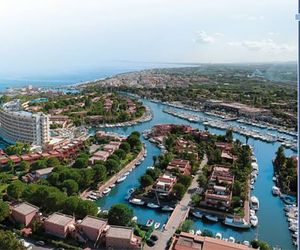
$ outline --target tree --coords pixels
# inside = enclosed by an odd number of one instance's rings
[[[108,159],[105,163],[106,168],[107,170],[110,174],[114,174],[114,173],[118,172],[119,168],[119,164],[116,160],[112,159]]]
[[[93,166],[94,174],[94,178],[95,182],[101,182],[105,180],[107,176],[107,171],[105,166],[101,164],[96,164]]]
[[[76,196],[71,196],[67,198],[65,202],[64,207],[63,209],[64,213],[71,215],[72,215],[77,212],[79,201],[80,203],[80,198],[79,198]]]
[[[284,166],[286,161],[286,157],[284,153],[284,147],[282,146],[280,146],[277,151],[276,153],[276,157],[274,163],[276,170],[277,171],[278,171]]]
[[[11,231],[8,231],[0,230],[0,247],[1,249],[14,250],[26,250],[26,249],[22,244],[15,236]]]
[[[114,154],[115,154],[119,157],[118,158],[122,160],[126,158],[126,153],[123,149],[119,149],[115,151]]]
[[[157,160],[157,156],[155,155],[152,157],[153,161],[153,165],[155,165]]]
[[[147,187],[153,184],[154,182],[153,178],[149,175],[147,174],[143,175],[140,179],[140,182],[143,188]]]
[[[87,200],[80,200],[78,204],[77,211],[77,213],[76,213],[79,218],[83,218],[88,215],[96,216],[98,212],[98,208],[94,202]]]
[[[25,189],[25,184],[18,180],[16,180],[7,187],[7,194],[11,197],[15,199],[19,199],[20,198],[22,194]]]
[[[151,176],[154,181],[156,179],[160,176],[161,172],[158,168],[157,168],[153,168],[155,169],[147,169],[146,174]]]
[[[69,195],[76,194],[78,192],[79,188],[77,182],[75,182],[75,181],[71,179],[68,179],[64,181],[62,185],[65,189],[66,187],[67,194]]]
[[[129,143],[127,142],[122,142],[122,143],[119,148],[123,150],[127,153],[129,153],[131,148]]]
[[[141,145],[141,142],[138,136],[136,135],[130,135],[127,139],[126,141],[128,142],[131,148],[132,149]]]
[[[180,183],[186,187],[187,188],[189,187],[192,181],[192,177],[190,176],[183,175],[179,177],[178,182],[179,183]]]
[[[226,129],[226,133],[225,137],[227,142],[232,142],[233,140],[233,133],[232,129],[228,129],[227,131]]]
[[[198,177],[197,181],[200,187],[205,187],[206,183],[207,183],[207,179],[204,174],[202,174],[202,173],[198,175]]]
[[[268,243],[263,241],[257,240],[253,240],[252,242],[251,240],[251,245],[254,249],[258,249],[259,248],[261,250],[269,250],[273,249],[268,245]]]
[[[73,165],[74,168],[87,168],[88,164],[88,158],[82,157],[78,157],[75,161]]]
[[[60,165],[60,161],[56,158],[54,157],[50,157],[52,158],[48,158],[47,161],[47,167],[56,167]]]
[[[194,223],[193,221],[188,219],[189,220],[185,220],[182,224],[180,228],[181,231],[185,232],[189,232],[192,228]]]
[[[186,190],[185,186],[180,183],[176,183],[173,187],[172,191],[172,195],[173,195],[175,199],[180,200],[181,200],[184,195]]]
[[[133,215],[133,210],[126,205],[124,204],[114,204],[109,211],[108,216],[108,222],[110,225],[129,226],[131,222]]]
[[[0,200],[0,222],[4,221],[8,216],[9,218],[10,213],[9,204],[8,206],[7,202],[5,202],[2,200]]]
[[[20,171],[28,172],[30,168],[30,164],[26,161],[21,161],[20,165],[19,166]]]

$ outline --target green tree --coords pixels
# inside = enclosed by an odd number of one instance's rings
[[[108,216],[108,222],[110,225],[129,226],[131,222],[133,215],[133,210],[126,205],[124,204],[114,204],[109,211]]]
[[[192,230],[194,222],[193,221],[188,219],[189,220],[185,220],[180,227],[180,231],[185,232],[190,232],[188,231]]]
[[[286,161],[286,157],[284,151],[284,147],[282,146],[280,146],[277,151],[276,153],[276,157],[274,161],[274,163],[276,171],[280,171],[281,168],[284,167]]]
[[[147,187],[153,184],[154,182],[153,178],[149,175],[147,174],[143,175],[140,179],[140,182],[143,188]]]
[[[114,174],[114,173],[118,172],[120,164],[119,166],[119,164],[116,160],[112,159],[108,159],[105,163],[106,168],[107,170],[110,174]]]
[[[122,160],[126,158],[126,153],[123,149],[119,149],[115,151],[114,154],[115,154],[119,157],[118,158]]]
[[[22,195],[22,194],[25,189],[25,184],[18,180],[16,180],[7,187],[7,194],[11,197],[15,199],[19,199]]]
[[[5,219],[9,217],[10,213],[9,204],[8,206],[7,202],[5,202],[2,200],[0,200],[0,222],[4,221]]]
[[[201,174],[198,175],[197,181],[200,187],[205,187],[207,182],[207,179],[205,175],[201,173]]]
[[[76,213],[78,209],[78,205],[80,201],[80,200],[81,199],[76,196],[71,196],[67,198],[64,205],[63,209],[64,213],[71,215],[75,214]]]
[[[107,177],[107,171],[105,166],[101,164],[96,164],[93,166],[94,174],[94,179],[96,182],[100,182],[104,181]]]
[[[75,181],[71,179],[68,179],[64,181],[62,185],[65,189],[66,187],[67,194],[69,195],[76,194],[78,192],[79,188],[77,182],[75,182]]]
[[[15,236],[11,231],[8,231],[0,230],[0,249],[15,250],[26,250],[26,249],[22,244]]]
[[[129,143],[127,142],[122,142],[122,143],[119,148],[123,150],[127,153],[129,153],[131,148]]]
[[[60,166],[60,162],[57,158],[53,157],[50,158],[49,157],[46,161],[47,163],[47,167],[55,167]]]
[[[30,168],[30,164],[26,161],[21,161],[20,165],[19,166],[20,171],[28,172]]]
[[[98,208],[94,202],[87,200],[80,200],[78,204],[77,211],[77,216],[82,219],[83,218],[88,215],[96,216],[98,212]]]
[[[74,168],[87,168],[88,164],[88,158],[82,157],[78,157],[75,161],[73,165]]]
[[[186,187],[187,188],[189,187],[192,181],[192,177],[191,176],[181,175],[183,176],[179,176],[178,181],[178,183],[180,183]]]
[[[175,199],[180,200],[182,199],[184,195],[186,190],[185,186],[180,183],[176,183],[173,188],[172,190],[172,194]]]

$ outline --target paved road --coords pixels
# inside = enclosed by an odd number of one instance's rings
[[[189,188],[180,202],[176,207],[170,217],[167,223],[163,232],[155,230],[153,234],[157,235],[158,236],[158,240],[155,245],[156,246],[150,247],[146,245],[145,245],[144,249],[147,250],[161,250],[166,249],[167,244],[169,240],[174,234],[176,230],[180,225],[187,217],[190,209],[189,204],[191,200],[191,198],[198,186],[197,180],[198,176],[201,172],[201,169],[207,164],[207,160],[206,156],[205,156],[196,175],[193,179],[191,184]]]

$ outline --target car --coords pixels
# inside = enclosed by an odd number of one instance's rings
[[[158,238],[156,235],[151,235],[150,239],[155,242],[159,239]]]
[[[45,242],[40,240],[41,241],[37,241],[36,244],[36,245],[43,246],[45,245]]]
[[[145,241],[147,242],[146,243],[149,247],[153,247],[155,244],[155,242],[153,240],[149,239]]]

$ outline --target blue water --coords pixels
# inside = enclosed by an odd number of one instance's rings
[[[295,249],[292,243],[287,221],[284,215],[282,200],[271,195],[273,171],[272,161],[279,146],[279,143],[268,143],[253,139],[249,139],[249,143],[254,147],[254,152],[258,162],[260,169],[259,175],[255,184],[255,188],[253,194],[259,198],[260,202],[260,208],[258,212],[259,222],[259,226],[255,229],[251,229],[247,231],[241,231],[226,227],[220,223],[212,224],[203,222],[200,220],[195,220],[194,227],[201,230],[208,229],[214,233],[221,232],[224,237],[232,236],[241,241],[246,240],[250,241],[258,235],[259,239],[267,241],[273,246],[279,246],[284,250]],[[153,162],[152,157],[160,155],[160,150],[154,145],[143,139],[142,140],[146,145],[148,153],[145,161],[132,172],[124,182],[116,186],[109,195],[97,201],[97,205],[106,210],[116,203],[125,203],[132,207],[140,223],[145,223],[150,218],[163,224],[168,220],[169,213],[163,213],[144,207],[133,206],[124,199],[129,188],[139,186],[139,178]],[[150,107],[154,113],[154,117],[151,121],[126,128],[113,128],[107,130],[127,135],[134,131],[143,131],[150,128],[156,124],[166,123],[183,124],[187,124],[200,129],[204,129],[203,125],[189,122],[184,120],[167,114],[162,111],[165,105],[144,100],[144,103]],[[217,129],[209,129],[210,132],[218,134],[224,134],[224,131]],[[245,137],[235,134],[233,136],[245,143]],[[293,153],[291,150],[286,150],[286,154],[289,155]]]

